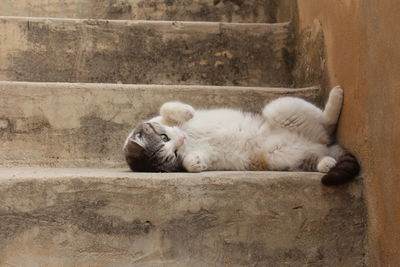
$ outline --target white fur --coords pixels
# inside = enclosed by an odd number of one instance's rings
[[[329,156],[325,156],[327,157],[322,158],[320,162],[318,163],[317,170],[320,172],[327,173],[331,168],[335,166],[337,162],[336,161],[335,159]]]
[[[315,171],[328,172],[336,163],[336,159],[342,150],[336,145],[332,152],[328,146],[331,142],[330,137],[331,129],[337,122],[342,104],[343,92],[339,86],[332,90],[324,111],[300,98],[286,97],[279,98],[267,104],[263,110],[262,115],[246,113],[237,110],[229,109],[195,110],[189,105],[178,102],[168,102],[161,107],[159,116],[149,121],[161,123],[168,128],[173,128],[173,138],[180,138],[181,142],[176,148],[183,161],[183,165],[189,172],[199,172],[209,170],[251,170],[265,162],[267,170],[300,170],[304,164],[311,164]]]
[[[329,100],[327,103],[323,112],[323,119],[328,133],[331,134],[335,129],[340,115],[342,104],[343,106],[343,90],[340,86],[336,86],[336,87],[332,89],[329,96]]]

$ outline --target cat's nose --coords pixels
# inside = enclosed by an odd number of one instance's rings
[[[185,136],[180,136],[178,139],[179,144],[181,145],[185,142],[186,138]]]

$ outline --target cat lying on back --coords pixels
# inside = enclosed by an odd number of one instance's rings
[[[310,103],[299,98],[289,97],[283,97],[272,101],[264,107],[262,114],[247,113],[232,109],[195,110],[192,106],[178,102],[168,102],[162,105],[159,116],[137,125],[129,135],[124,144],[124,151],[127,162],[132,171],[157,172],[169,172],[182,171],[195,172],[223,170],[239,171],[243,170],[256,171],[319,171],[327,174],[321,179],[324,184],[337,184],[345,182],[355,177],[359,171],[359,165],[355,157],[336,144],[332,144],[331,136],[337,124],[343,101],[343,91],[339,86],[331,90],[326,106],[323,111]]]

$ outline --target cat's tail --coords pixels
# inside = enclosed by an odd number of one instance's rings
[[[336,145],[332,147],[331,146],[331,150],[334,155],[333,155],[337,160],[336,165],[330,169],[328,173],[322,177],[321,181],[323,184],[328,186],[333,185],[338,185],[343,184],[352,180],[359,174],[360,170],[360,166],[355,156],[349,152]]]

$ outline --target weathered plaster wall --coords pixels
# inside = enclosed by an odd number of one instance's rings
[[[369,266],[398,266],[400,259],[400,183],[399,177],[400,161],[400,26],[400,5],[398,0],[342,0],[338,1],[304,0],[298,0],[299,16],[299,26],[301,30],[307,30],[318,20],[322,27],[325,39],[326,63],[326,74],[330,86],[341,84],[345,89],[345,103],[338,132],[339,141],[357,155],[362,163],[365,182],[369,215],[368,254]]]

